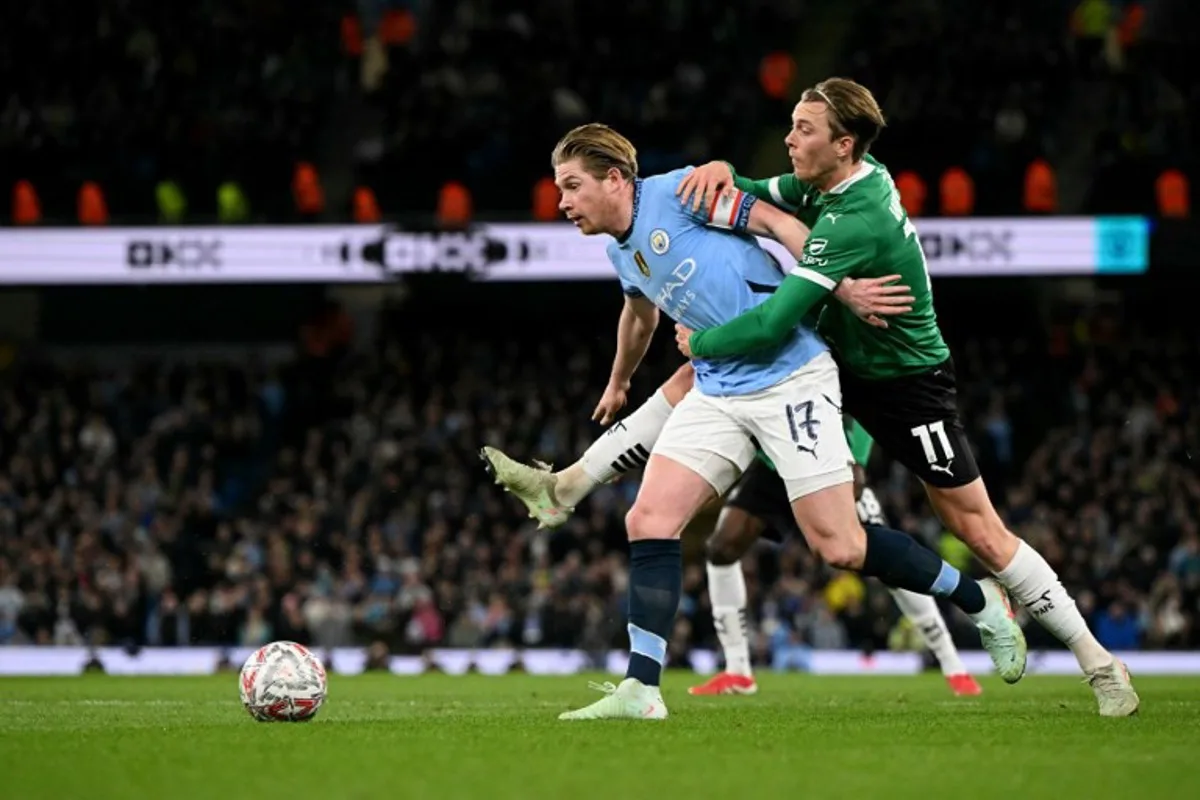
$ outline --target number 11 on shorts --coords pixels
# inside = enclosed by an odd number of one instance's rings
[[[946,433],[944,420],[918,426],[911,429],[911,434],[919,439],[929,464],[935,464],[942,460],[949,462],[953,460],[954,454],[951,443]],[[942,451],[942,457],[937,452],[934,442],[935,437]]]

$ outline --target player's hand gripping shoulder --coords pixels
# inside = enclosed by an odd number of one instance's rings
[[[833,293],[837,300],[848,307],[860,319],[875,327],[888,328],[884,317],[909,312],[914,301],[909,287],[895,283],[900,277],[893,275],[879,278],[864,279],[842,278]],[[748,232],[778,240],[799,261],[803,260],[802,248],[810,232],[808,228],[794,216],[771,205],[777,199],[770,190],[771,180],[751,181],[749,192],[765,202],[756,203],[751,210]],[[734,192],[738,180],[731,166],[725,161],[712,161],[692,170],[677,184],[676,193],[683,205],[690,205],[694,213],[709,208],[722,196]],[[775,179],[782,186],[788,176]]]
[[[692,214],[700,214],[702,210],[718,214],[720,201],[736,197],[738,193],[733,172],[726,162],[715,161],[701,166],[688,173],[680,182],[675,191],[686,208],[690,203]],[[780,242],[797,261],[803,257],[803,249],[809,230],[798,218],[768,203],[756,202],[751,206],[745,228],[748,233],[773,239]]]
[[[681,204],[686,206],[690,201],[693,213],[698,213],[703,209],[711,209],[720,195],[734,188],[734,174],[728,163],[720,161],[713,161],[696,168],[682,179],[676,189],[676,194],[680,199]]]

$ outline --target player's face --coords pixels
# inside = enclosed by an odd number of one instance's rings
[[[792,119],[792,127],[785,140],[795,175],[802,180],[820,187],[838,167],[840,156],[852,142],[849,137],[833,137],[828,116],[828,108],[823,102],[801,102],[795,108]]]
[[[555,169],[555,182],[561,193],[559,208],[574,225],[585,235],[609,232],[620,184],[609,176],[600,181],[585,170],[581,161],[576,159],[558,165]]]

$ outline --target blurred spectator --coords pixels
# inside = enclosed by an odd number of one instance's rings
[[[594,658],[624,643],[625,535],[622,520],[638,485],[636,477],[597,491],[560,530],[540,533],[476,465],[479,443],[501,443],[515,456],[568,464],[596,432],[581,413],[603,383],[611,356],[607,341],[566,331],[549,340],[532,333],[485,339],[463,333],[386,336],[371,353],[342,353],[318,369],[307,355],[292,365],[153,361],[120,368],[91,369],[30,362],[7,371],[0,393],[0,643],[244,644],[285,637],[324,647],[376,644],[388,653],[418,652],[429,647],[584,647]],[[1012,529],[1044,552],[1109,647],[1196,647],[1200,614],[1200,533],[1192,511],[1200,501],[1200,484],[1189,443],[1199,440],[1195,375],[1200,373],[1198,340],[1122,331],[1104,311],[1076,321],[1067,337],[971,339],[956,348],[963,404],[993,496]],[[745,560],[756,655],[780,668],[802,668],[813,649],[852,647],[866,652],[907,645],[889,597],[880,585],[826,569],[797,541],[754,549]],[[880,455],[871,466],[873,484],[896,524],[937,547],[945,535],[916,482]],[[702,569],[686,569],[680,623],[671,642],[673,663],[688,663],[688,648],[715,643]],[[654,356],[644,366],[646,387],[665,376],[679,360]],[[1055,646],[1035,623],[1026,625],[1033,647]],[[946,555],[967,569],[978,569],[960,548]],[[970,637],[970,625],[951,613],[956,633]],[[555,392],[544,391],[547,374],[558,375]]]
[[[1141,636],[1141,627],[1138,620],[1130,615],[1125,606],[1120,602],[1115,602],[1106,609],[1098,614],[1095,620],[1095,636],[1105,648],[1115,651],[1135,650],[1139,647]]]
[[[213,214],[217,183],[237,177],[254,205],[279,219],[289,219],[289,174],[294,161],[313,155],[339,80],[338,3],[290,4],[264,0],[243,3],[197,0],[164,11],[162,4],[147,0],[101,1],[82,9],[68,0],[38,0],[5,6],[0,18],[9,45],[0,67],[4,88],[0,99],[0,182],[7,190],[20,178],[36,186],[46,218],[73,218],[76,192],[83,181],[95,181],[103,188],[110,214],[152,220],[159,214],[156,189],[160,181],[173,180],[201,213]]]
[[[1094,151],[1097,179],[1088,203],[1096,208],[1152,212],[1154,176],[1168,167],[1194,177],[1199,85],[1190,67],[1197,29],[1194,5],[1180,0],[1148,2],[1011,0],[1002,4],[905,0],[884,5],[844,3],[838,12],[854,17],[845,41],[825,41],[810,0],[575,3],[556,1],[464,0],[451,4],[388,0],[306,4],[196,0],[166,15],[152,0],[101,0],[82,12],[66,0],[35,0],[0,11],[12,45],[0,65],[0,187],[14,195],[9,219],[20,224],[78,220],[75,193],[88,184],[85,221],[277,220],[387,215],[433,216],[443,184],[462,184],[477,215],[531,215],[529,193],[546,172],[547,154],[563,131],[584,121],[603,120],[632,137],[645,174],[719,157],[747,164],[781,122],[798,87],[819,77],[802,75],[798,55],[835,46],[836,71],[866,83],[878,96],[890,121],[878,153],[896,172],[912,170],[931,185],[949,166],[961,166],[972,179],[978,214],[1019,213],[1021,188],[1011,179],[1032,160]],[[297,163],[309,163],[323,179],[292,188],[291,177]],[[350,202],[357,187],[373,191],[375,204]],[[1080,129],[1103,131],[1096,143],[1078,141]],[[703,40],[702,53],[680,44]],[[1103,91],[1090,102],[1084,87]]]

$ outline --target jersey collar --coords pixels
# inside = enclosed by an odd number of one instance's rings
[[[827,191],[827,194],[834,195],[838,195],[844,193],[849,187],[872,174],[875,170],[874,166],[868,162],[863,160],[857,170],[841,182]]]
[[[634,183],[633,208],[630,227],[620,236],[617,239],[618,244],[625,244],[629,239],[636,225],[640,204],[642,185],[642,178],[635,178]]]

